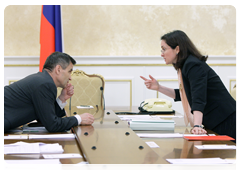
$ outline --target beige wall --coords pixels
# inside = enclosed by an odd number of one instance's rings
[[[232,6],[72,6],[62,6],[62,18],[64,34],[64,46],[65,52],[73,56],[87,56],[91,55],[96,56],[100,55],[109,56],[143,56],[160,55],[160,36],[170,31],[177,29],[185,31],[203,54],[214,55],[236,55],[236,9]],[[4,13],[4,56],[39,56],[40,52],[39,38],[41,6],[6,6]]]

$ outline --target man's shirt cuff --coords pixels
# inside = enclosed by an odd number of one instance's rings
[[[64,102],[64,104],[58,97],[56,100],[61,109],[63,110],[67,103],[68,102]]]
[[[76,117],[78,121],[78,125],[82,124],[81,123],[81,119],[80,115],[75,115],[75,117]]]

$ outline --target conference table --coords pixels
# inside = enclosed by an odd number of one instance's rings
[[[176,112],[173,114],[167,115],[166,119],[171,119],[175,121],[175,127],[173,131],[133,131],[129,126],[128,121],[124,121],[120,119],[116,112],[138,112],[137,107],[106,107],[106,110],[100,109],[78,109],[75,107],[71,107],[71,110],[65,110],[70,116],[87,112],[93,114],[95,118],[94,124],[85,126],[83,125],[74,127],[69,131],[60,134],[75,133],[75,139],[48,139],[24,140],[24,142],[30,142],[59,143],[63,148],[65,153],[79,153],[83,156],[80,158],[60,159],[61,164],[75,164],[83,162],[87,162],[90,164],[170,164],[166,159],[185,158],[214,158],[219,157],[223,159],[236,159],[236,150],[206,150],[196,149],[195,145],[219,144],[236,145],[233,141],[190,141],[181,137],[163,138],[141,138],[136,134],[147,133],[171,133],[190,134],[191,127],[184,124],[184,120],[180,113]],[[24,157],[20,157],[17,155],[4,155],[5,160],[31,159]],[[154,148],[150,147],[146,142],[154,142],[160,147]],[[20,140],[8,140],[4,139],[4,144],[8,144],[16,142]],[[209,134],[215,134],[213,131],[207,130]],[[12,135],[19,135],[19,133],[14,133],[13,131]],[[40,155],[39,159],[43,159]]]

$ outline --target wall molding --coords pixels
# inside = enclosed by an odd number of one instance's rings
[[[129,82],[130,84],[129,83],[130,94],[129,99],[130,97],[130,104],[129,102],[130,109],[132,106],[132,98],[133,100],[132,93],[132,81],[134,80],[130,79],[105,79],[105,83],[108,82]]]
[[[73,56],[73,57],[77,62],[76,66],[173,66],[171,65],[166,65],[162,57],[160,56]],[[38,67],[39,65],[39,56],[4,56],[4,67]],[[236,56],[230,55],[226,55],[220,56],[216,55],[212,55],[208,57],[207,63],[211,66],[236,66]]]
[[[124,56],[115,57],[105,56],[92,56],[86,57],[74,57],[78,64],[73,68],[83,70],[88,73],[95,74],[100,74],[104,77],[106,86],[107,88],[105,92],[105,100],[109,102],[112,106],[116,105],[117,107],[122,102],[124,106],[139,106],[139,104],[147,98],[155,98],[162,97],[166,98],[168,97],[146,88],[144,82],[139,76],[141,75],[147,77],[151,75],[155,77],[157,81],[168,87],[177,88],[178,86],[176,70],[170,65],[166,65],[163,59],[158,56],[132,56],[128,57]],[[4,85],[8,85],[10,83],[18,80],[39,71],[39,57],[21,57],[18,56],[14,57],[4,57]],[[219,75],[225,86],[230,92],[236,81],[236,56],[209,56],[208,64],[211,65],[215,72]],[[173,109],[183,113],[181,103],[177,102],[173,102]],[[119,90],[115,93],[121,96],[116,99],[112,100],[113,95],[116,90]],[[121,88],[121,90],[116,89],[116,87]]]

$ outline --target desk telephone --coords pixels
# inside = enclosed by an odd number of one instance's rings
[[[142,112],[167,112],[172,113],[175,112],[171,109],[172,105],[171,101],[165,99],[157,98],[153,98],[151,99],[147,99],[140,104],[139,110]]]

